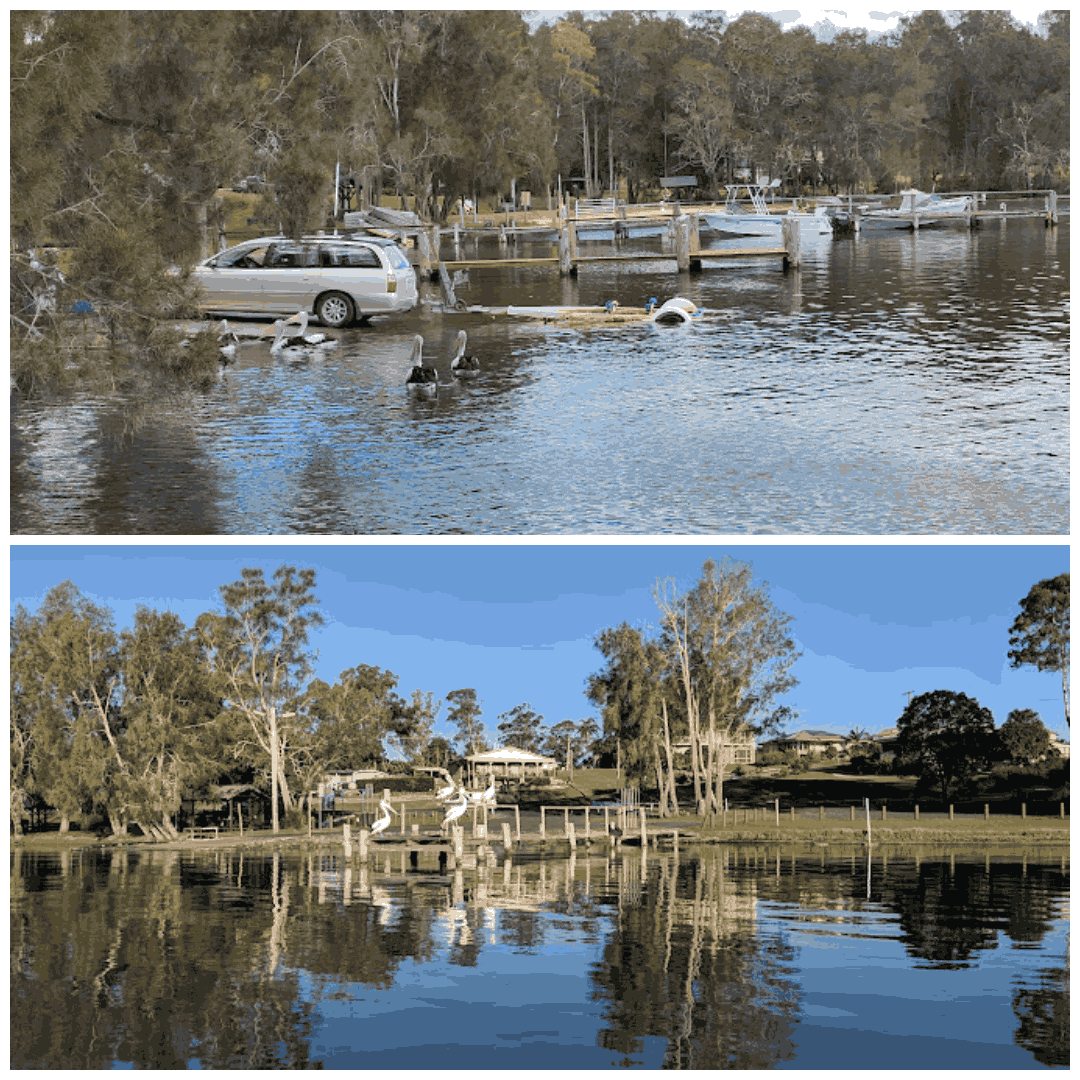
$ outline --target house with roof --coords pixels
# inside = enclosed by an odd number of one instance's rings
[[[716,732],[714,744],[722,754],[724,763],[730,765],[755,763],[757,751],[754,732],[748,725],[743,724],[733,731],[724,730]],[[691,744],[688,740],[672,742],[673,753],[680,758],[687,757],[686,761],[680,760],[676,763],[685,769],[689,767],[688,756]],[[709,744],[708,731],[704,731],[702,735],[704,744]]]
[[[537,776],[553,774],[558,766],[555,758],[509,746],[499,748],[467,756],[466,760],[474,777],[524,779]]]
[[[838,752],[843,750],[848,740],[838,733],[821,730],[809,729],[794,733],[778,735],[761,743],[758,749],[762,752],[785,752],[792,749],[800,756],[825,753],[829,746],[835,746]]]

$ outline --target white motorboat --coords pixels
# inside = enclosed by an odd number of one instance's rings
[[[949,219],[965,218],[970,213],[972,200],[970,196],[961,196],[945,199],[935,193],[925,193],[915,189],[908,189],[889,199],[878,208],[865,210],[858,216],[863,228],[892,228],[913,229],[913,219],[917,214],[920,227],[933,224],[939,224]]]
[[[723,209],[702,216],[704,227],[715,231],[744,236],[758,236],[779,239],[783,220],[799,221],[802,237],[833,234],[829,206],[818,206],[814,211],[802,211],[794,208],[783,214],[770,211],[764,193],[777,189],[780,181],[776,179],[767,187],[756,185],[736,185],[726,186],[727,198]],[[743,189],[747,192],[751,205],[749,209],[739,201],[739,194]]]

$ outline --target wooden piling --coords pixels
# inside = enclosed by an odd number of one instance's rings
[[[646,812],[644,807],[640,807],[640,819],[641,841],[643,852],[647,846]]]
[[[949,804],[949,819],[950,821],[954,820],[954,808],[953,804]]]
[[[545,826],[545,818],[546,808],[541,805],[540,812],[540,837],[542,841],[546,838]]]
[[[774,800],[775,804],[775,810],[776,826],[779,827],[780,810],[779,805],[779,799],[777,798]]]
[[[918,804],[914,804],[914,820],[917,822],[919,819],[919,808]]]
[[[520,811],[519,807],[516,803],[514,807],[515,817],[516,838],[519,843],[521,839]]]
[[[988,820],[990,815],[990,809],[989,804],[984,804],[984,820]]]
[[[511,849],[512,843],[509,823],[504,821],[502,824],[502,834],[504,847],[508,853]]]
[[[801,224],[794,218],[785,218],[782,222],[781,234],[783,246],[785,251],[784,264],[785,271],[789,269],[798,269],[801,259]]]
[[[368,858],[368,850],[369,830],[365,828],[361,828],[358,834],[358,856],[361,861],[366,863]]]
[[[1022,819],[1026,819],[1026,803],[1021,802],[1021,815]]]
[[[572,852],[576,847],[576,830],[574,824],[568,821],[566,822],[565,834]]]
[[[680,273],[688,273],[690,269],[690,232],[689,219],[685,216],[680,216],[676,221],[675,243],[677,268]]]

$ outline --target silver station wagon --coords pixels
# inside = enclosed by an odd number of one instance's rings
[[[308,310],[326,326],[338,328],[375,314],[408,311],[418,302],[416,275],[401,249],[393,241],[377,237],[313,236],[298,241],[279,236],[253,239],[216,254],[194,267],[191,278],[201,286],[200,305],[205,312],[259,317],[267,314],[290,315],[300,310]]]

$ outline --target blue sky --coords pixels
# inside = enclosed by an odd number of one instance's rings
[[[1035,708],[1049,728],[1068,739],[1058,675],[1008,667],[1008,630],[1030,585],[1069,569],[1068,548],[1062,545],[690,544],[364,543],[315,545],[20,545],[11,547],[10,601],[33,610],[49,588],[68,578],[89,598],[114,610],[118,629],[130,625],[137,604],[176,611],[188,624],[218,603],[218,586],[235,581],[244,566],[261,566],[268,577],[283,562],[314,569],[326,626],[315,636],[319,676],[332,683],[342,670],[363,662],[391,670],[398,678],[398,692],[407,698],[413,689],[432,691],[438,699],[460,687],[476,688],[490,736],[496,742],[498,714],[527,701],[551,723],[594,714],[583,692],[587,677],[603,665],[591,642],[599,631],[625,620],[635,625],[656,624],[656,609],[649,591],[658,577],[674,576],[686,588],[696,581],[706,557],[751,561],[758,579],[768,582],[774,604],[793,617],[792,630],[803,653],[794,670],[801,683],[786,700],[801,713],[792,730],[806,727],[845,733],[856,725],[875,732],[895,724],[907,694],[942,689],[966,692],[991,710],[999,726],[1013,708]],[[453,734],[443,723],[444,708],[435,731]]]
[[[894,9],[886,7],[807,7],[776,5],[735,4],[716,9],[724,14],[728,21],[733,21],[748,10],[770,15],[785,31],[799,25],[811,28],[820,23],[829,22],[838,30],[865,30],[883,34],[897,28],[901,17],[917,14],[926,8],[906,9]],[[595,9],[533,9],[526,14],[530,25],[540,21],[553,21],[564,16],[569,10],[583,10],[588,18],[599,17],[606,11],[631,10],[635,8],[618,7]],[[1044,6],[1028,5],[1007,9],[1017,21],[1035,31],[1039,15],[1048,8]],[[675,15],[685,20],[695,13],[695,9],[662,9],[657,12],[660,16]],[[949,8],[944,10],[969,10],[961,8]]]

